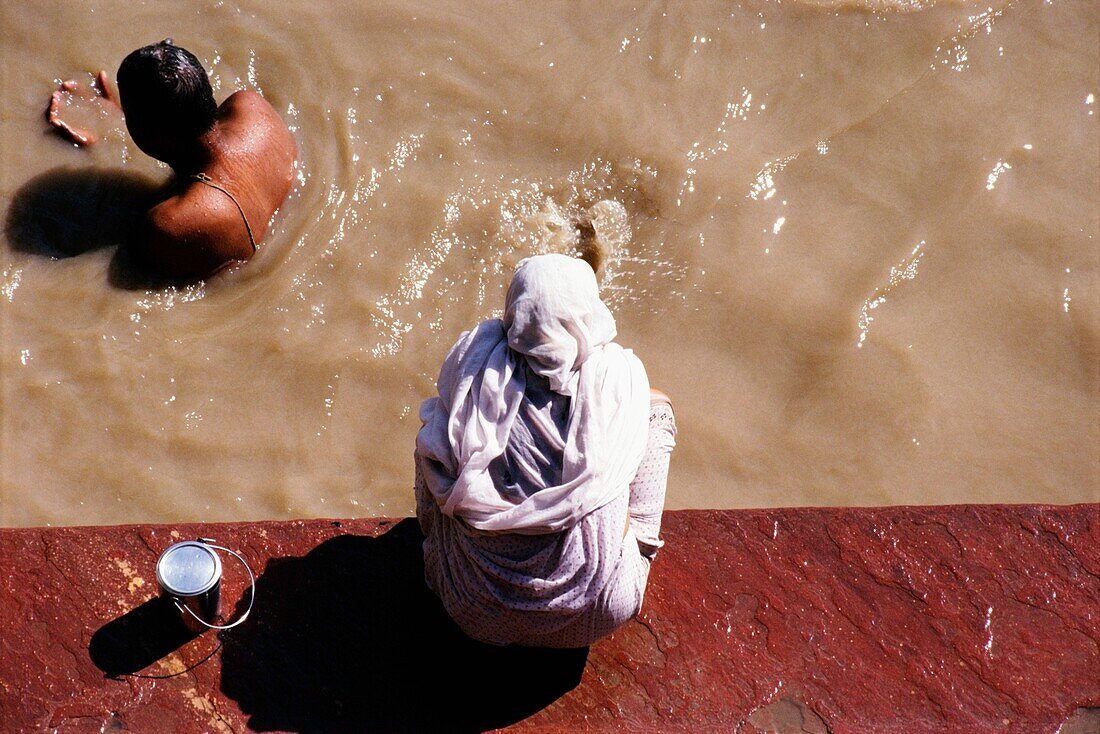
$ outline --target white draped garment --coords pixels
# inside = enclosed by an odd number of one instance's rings
[[[417,437],[417,514],[424,532],[425,578],[454,620],[472,637],[499,644],[579,646],[603,637],[638,612],[650,563],[641,555],[633,531],[624,532],[632,483],[646,449],[649,430],[649,383],[638,357],[614,343],[615,321],[599,297],[595,275],[583,260],[548,254],[521,261],[508,291],[504,318],[486,321],[460,337],[443,362],[437,384],[438,395],[423,402],[420,414],[423,425]]]
[[[423,402],[420,413],[423,424],[416,441],[427,486],[445,515],[458,518],[477,530],[535,534],[557,532],[575,525],[579,519],[626,492],[646,448],[649,386],[644,367],[635,355],[612,341],[616,335],[615,319],[600,298],[594,274],[586,262],[559,254],[527,258],[519,264],[507,294],[504,318],[485,321],[462,335],[446,357],[437,382],[438,395]],[[549,460],[560,454],[560,481],[547,485],[547,473],[529,461],[510,461],[511,487],[501,487],[490,466],[508,450],[518,420],[534,445],[512,447],[518,453],[525,449]],[[547,379],[552,393],[568,398],[568,415],[563,434],[548,411],[525,407],[529,371]]]

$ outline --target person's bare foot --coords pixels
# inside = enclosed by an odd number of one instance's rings
[[[84,147],[94,144],[98,139],[96,135],[90,131],[72,124],[62,118],[63,110],[67,96],[87,103],[96,104],[103,102],[119,107],[118,97],[111,84],[105,71],[100,69],[94,84],[83,85],[74,80],[63,81],[51,95],[47,116],[48,122],[63,135],[79,146]]]

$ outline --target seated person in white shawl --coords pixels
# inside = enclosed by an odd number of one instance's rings
[[[669,398],[650,389],[645,369],[635,354],[615,343],[615,320],[600,298],[593,270],[583,261],[562,255],[543,255],[521,261],[508,290],[504,318],[485,321],[459,338],[444,361],[437,384],[439,395],[423,402],[416,454],[417,515],[424,532],[425,578],[452,617],[470,637],[492,643],[553,647],[582,647],[610,633],[639,613],[652,557],[662,544],[658,536],[675,427]]]

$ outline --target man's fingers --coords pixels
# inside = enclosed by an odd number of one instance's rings
[[[100,70],[97,75],[96,80],[99,93],[103,98],[109,101],[117,102],[115,93],[111,86],[106,70]]]
[[[97,139],[95,135],[77,128],[73,128],[67,124],[62,122],[60,127],[71,140],[81,146],[88,146],[94,144]]]
[[[54,125],[59,125],[58,112],[61,102],[62,92],[58,90],[52,93],[50,103],[48,109],[48,118],[50,123]]]
[[[72,141],[81,146],[88,146],[94,144],[97,139],[95,135],[91,133],[78,128],[74,128],[62,120],[58,118],[51,121],[57,129],[58,129]]]

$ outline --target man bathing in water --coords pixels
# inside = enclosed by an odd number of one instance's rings
[[[169,165],[175,174],[166,198],[147,211],[144,241],[138,244],[139,257],[155,272],[174,280],[203,278],[251,257],[265,234],[270,220],[289,192],[297,150],[289,130],[272,106],[259,93],[239,90],[217,107],[207,75],[197,57],[167,40],[135,50],[123,60],[117,75],[119,98],[130,136],[141,151]],[[59,109],[63,93],[80,93],[75,82],[66,82],[50,101],[49,121],[80,146],[93,143],[95,137],[62,121]],[[114,101],[104,72],[97,77],[104,98]]]

